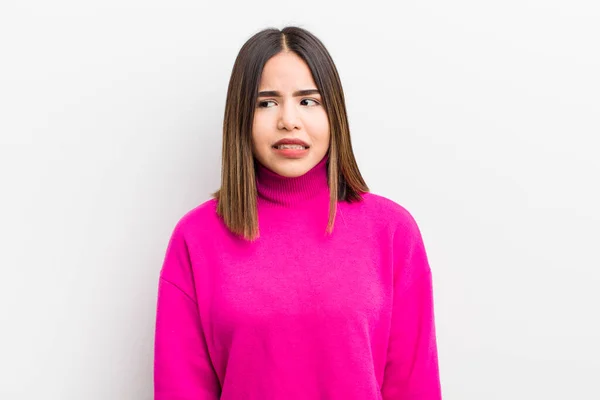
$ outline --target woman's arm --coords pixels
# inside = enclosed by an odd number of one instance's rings
[[[394,285],[392,322],[388,346],[387,359],[382,388],[382,396],[384,400],[441,400],[441,395],[434,316],[432,281],[431,272],[422,238],[416,222],[409,214],[402,226],[399,227],[394,237]]]
[[[154,400],[217,400],[220,396],[220,385],[210,359],[199,315],[190,260],[185,241],[178,224],[170,240],[159,279],[156,318],[154,364]]]

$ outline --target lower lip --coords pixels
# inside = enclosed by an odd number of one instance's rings
[[[276,153],[288,158],[300,158],[304,156],[308,153],[308,148],[302,149],[283,149],[273,148],[273,149]]]

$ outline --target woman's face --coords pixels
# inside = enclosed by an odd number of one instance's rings
[[[322,104],[321,98],[308,66],[299,56],[291,52],[282,52],[270,58],[264,66],[259,85],[259,93],[255,110],[252,132],[252,149],[254,157],[264,166],[277,174],[288,177],[296,177],[304,174],[316,165],[328,152],[330,137],[328,116]],[[283,139],[298,139],[309,147],[305,149],[287,148],[274,148],[275,143]]]

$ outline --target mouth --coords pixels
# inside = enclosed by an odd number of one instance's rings
[[[273,149],[282,150],[286,149],[299,150],[305,150],[309,148],[311,146],[306,146],[295,144],[284,144],[280,145],[276,145],[272,146]]]
[[[283,144],[285,145],[272,146],[273,151],[280,156],[290,159],[299,159],[307,156],[309,148],[310,147],[296,144],[291,145],[289,144]]]

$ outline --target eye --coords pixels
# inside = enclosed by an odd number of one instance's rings
[[[311,105],[309,103],[309,106],[315,106],[320,104],[315,100],[313,99],[303,99],[302,102],[312,102],[315,104]]]
[[[270,108],[270,106],[268,106],[268,103],[274,103],[274,101],[270,100],[264,100],[266,101],[261,101],[258,103],[258,107],[263,108]]]

